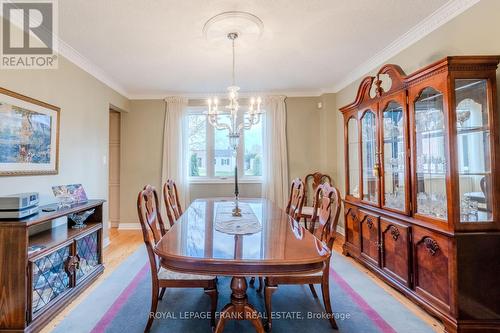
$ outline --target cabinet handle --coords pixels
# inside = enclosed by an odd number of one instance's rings
[[[76,256],[71,256],[66,259],[65,264],[65,271],[68,275],[72,276],[75,272],[75,270],[80,269],[80,259],[79,255],[74,255]]]
[[[429,237],[425,237],[423,240],[426,247],[426,248],[431,256],[434,256],[438,252],[440,248],[437,242],[433,239]]]
[[[381,152],[377,150],[375,154],[376,156],[376,161],[374,165],[373,172],[374,177],[379,177],[380,173],[380,160]]]

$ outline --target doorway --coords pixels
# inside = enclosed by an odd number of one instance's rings
[[[121,116],[119,112],[110,109],[109,118],[109,191],[108,195],[109,201],[109,219],[111,227],[118,227],[120,220],[120,148]]]

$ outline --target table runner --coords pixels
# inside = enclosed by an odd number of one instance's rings
[[[240,235],[247,234],[251,234],[261,231],[262,226],[251,207],[248,203],[239,203],[239,207],[241,210],[242,217],[238,217],[232,216],[232,211],[234,208],[234,202],[224,202],[216,204],[215,225],[215,229],[218,231],[229,234]]]

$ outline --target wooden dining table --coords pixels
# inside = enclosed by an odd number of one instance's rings
[[[163,267],[172,270],[189,273],[231,277],[231,301],[221,310],[215,332],[222,332],[228,319],[250,320],[257,332],[264,332],[264,326],[256,309],[248,302],[246,278],[256,276],[278,276],[311,273],[323,269],[325,260],[330,256],[329,248],[272,202],[265,199],[240,199],[240,206],[247,207],[243,211],[243,218],[248,218],[245,214],[254,216],[260,224],[260,230],[250,234],[235,234],[220,230],[221,223],[217,216],[223,207],[234,204],[231,199],[217,198],[195,200],[156,245],[155,250]]]

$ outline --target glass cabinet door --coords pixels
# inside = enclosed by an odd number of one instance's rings
[[[406,147],[403,106],[392,100],[383,111],[383,178],[384,200],[383,205],[385,207],[401,211],[406,211],[406,197],[405,193],[406,171]]]
[[[446,170],[447,168],[447,161],[445,147],[445,121],[443,109],[443,97],[442,93],[429,86],[423,90],[414,105],[415,136],[416,154],[416,180],[417,184],[416,197],[416,213],[433,218],[446,220],[447,216]]]
[[[348,194],[354,197],[358,198],[360,197],[359,190],[359,139],[358,124],[357,119],[350,118],[348,122],[347,131],[348,135],[347,139],[348,143],[348,183],[349,185]]]
[[[371,111],[367,111],[361,119],[362,143],[362,192],[363,190],[362,199],[365,201],[376,204],[378,203],[379,192],[378,187],[379,167],[377,145],[376,118],[375,114]]]
[[[487,86],[487,79],[455,79],[456,111],[456,137],[460,203],[460,222],[492,221],[493,215],[491,166],[490,131],[490,122],[488,114]]]

